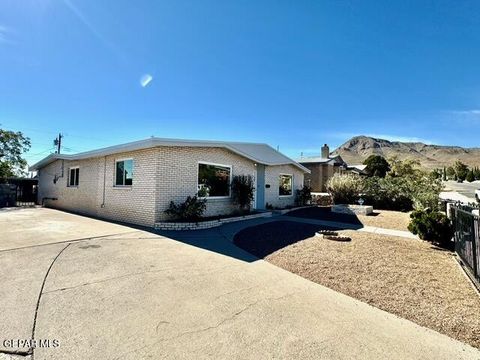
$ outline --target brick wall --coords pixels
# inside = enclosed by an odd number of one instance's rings
[[[182,202],[189,196],[197,194],[198,162],[207,162],[231,166],[233,175],[255,175],[256,169],[254,162],[222,148],[172,147],[159,147],[148,149],[77,161],[58,160],[41,169],[39,173],[39,202],[45,197],[55,197],[59,200],[46,200],[45,205],[78,213],[147,226],[153,226],[155,222],[167,219],[164,213],[171,201]],[[303,173],[290,164],[284,166],[266,166],[265,175],[267,184],[271,184],[270,188],[265,190],[265,200],[276,207],[282,207],[295,204],[295,189],[301,188],[303,181]],[[133,158],[133,183],[131,187],[114,187],[115,160]],[[207,202],[206,216],[230,214],[238,208],[230,199],[210,199]],[[279,197],[278,192],[279,177],[280,173],[294,174],[294,189],[291,197]],[[79,166],[79,187],[67,187],[69,167]],[[53,182],[54,177],[58,178],[57,183]]]
[[[183,202],[187,196],[197,194],[198,165],[199,162],[209,162],[224,165],[232,166],[232,176],[239,175],[250,175],[255,176],[256,171],[254,162],[222,148],[171,147],[159,147],[159,161],[157,189],[157,218],[159,222],[167,218],[164,212],[168,207],[170,201],[179,202]],[[224,199],[215,199],[209,198],[207,202],[206,216],[229,214],[236,210],[237,206],[233,204],[230,198]]]
[[[148,149],[133,152],[116,154],[111,156],[74,161],[58,160],[41,169],[39,175],[39,202],[45,197],[54,197],[58,200],[45,200],[45,205],[78,213],[147,226],[153,226],[155,220],[156,176],[157,162],[158,158],[156,149]],[[114,187],[115,159],[133,158],[133,182],[131,187]],[[79,166],[79,187],[67,187],[69,173],[68,169],[75,166]],[[55,185],[53,181],[56,175],[58,179]]]
[[[279,166],[266,166],[265,171],[265,184],[271,186],[265,189],[265,201],[275,207],[281,208],[294,205],[295,201],[296,190],[303,188],[304,174],[296,166],[290,165],[283,165]],[[279,196],[279,180],[280,174],[289,174],[293,175],[293,190],[291,196]]]

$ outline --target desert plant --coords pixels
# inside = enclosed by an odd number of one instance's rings
[[[443,213],[429,209],[417,210],[412,212],[410,216],[411,220],[408,226],[409,231],[418,235],[420,239],[429,241],[439,246],[446,248],[451,248],[452,244],[451,240],[453,236],[453,228],[450,219]]]
[[[170,203],[168,209],[164,211],[169,216],[176,220],[189,221],[196,221],[200,220],[203,214],[206,209],[206,199],[202,199],[197,196],[188,196],[183,203],[175,204],[172,200]]]
[[[351,204],[356,202],[363,188],[363,184],[362,179],[358,176],[354,174],[341,174],[337,173],[327,181],[327,190],[331,195],[335,204]]]
[[[311,189],[309,186],[305,185],[301,189],[297,189],[296,192],[296,203],[301,206],[306,206],[304,205],[310,204],[311,200],[312,200]]]
[[[231,185],[232,193],[232,199],[234,204],[238,205],[241,211],[249,210],[254,196],[254,189],[253,180],[252,176],[248,175],[238,175],[233,177]]]

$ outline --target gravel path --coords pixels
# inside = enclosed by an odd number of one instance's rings
[[[340,234],[352,237],[352,242],[342,243],[323,239],[313,235],[318,227],[310,224],[295,223],[287,221],[280,221],[245,229],[236,235],[234,242],[240,247],[280,267],[313,281],[429,328],[433,329],[480,349],[480,298],[457,265],[451,252],[436,249],[426,242],[355,231],[341,231]]]
[[[373,214],[368,216],[358,215],[359,216],[353,215],[334,213],[330,211],[330,207],[312,207],[292,211],[286,214],[286,216],[301,217],[305,218],[341,222],[368,226],[372,226],[390,229],[408,231],[407,227],[409,223],[410,219],[409,213],[395,211],[381,210],[375,210]]]

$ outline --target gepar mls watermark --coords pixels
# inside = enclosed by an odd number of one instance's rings
[[[30,349],[35,348],[56,348],[60,346],[60,341],[57,339],[5,339],[1,342],[4,348],[26,348]]]

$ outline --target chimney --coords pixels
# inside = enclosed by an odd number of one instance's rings
[[[323,147],[322,145],[321,152],[321,157],[324,158],[329,158],[329,154],[330,154],[328,145],[326,144],[325,143]]]

